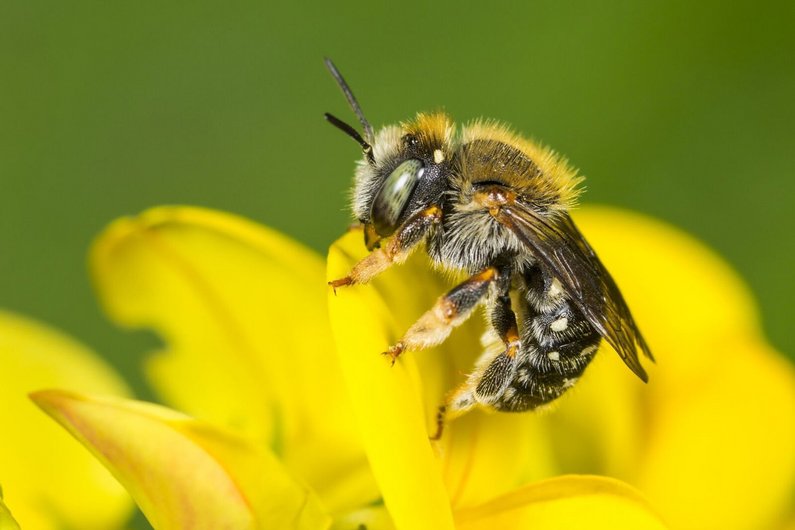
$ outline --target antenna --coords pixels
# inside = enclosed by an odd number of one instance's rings
[[[363,139],[359,133],[350,125],[337,118],[329,113],[324,113],[324,116],[327,121],[339,129],[359,143],[368,159],[368,160],[372,165],[374,163],[373,150],[371,145]]]
[[[324,63],[342,91],[351,108],[358,118],[363,127],[364,133],[364,138],[369,146],[374,140],[374,135],[372,127],[364,116],[360,106],[348,85],[330,58],[324,58]],[[347,133],[347,129],[342,129],[335,121],[328,120]],[[337,122],[342,123],[338,119]]]

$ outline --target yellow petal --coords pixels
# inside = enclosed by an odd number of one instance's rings
[[[373,288],[355,287],[347,289],[339,289],[337,295],[329,293],[331,323],[345,379],[352,398],[353,406],[365,447],[385,502],[397,528],[406,530],[418,528],[451,529],[453,525],[449,502],[441,476],[441,470],[429,443],[425,413],[416,366],[412,357],[401,360],[393,368],[379,353],[387,348],[392,334],[389,324],[394,319]],[[330,250],[328,264],[329,278],[335,279],[347,275],[353,260],[361,255],[361,234],[351,233],[333,245]]]
[[[97,240],[90,258],[97,289],[110,316],[125,327],[153,327],[169,345],[148,364],[152,382],[168,403],[195,416],[230,427],[266,441],[287,465],[319,491],[332,510],[370,501],[378,495],[350,420],[349,407],[332,346],[326,310],[323,264],[319,257],[279,234],[232,215],[189,207],[162,207],[116,222]]]
[[[674,377],[680,384],[688,385],[690,377],[697,377],[720,359],[722,353],[709,348],[717,338],[726,339],[759,335],[759,326],[755,303],[747,287],[723,260],[702,244],[674,227],[637,213],[602,207],[588,207],[576,212],[575,219],[584,234],[615,279],[625,297],[634,316],[661,365],[669,366],[669,371],[655,377]],[[670,355],[683,346],[701,349],[700,355]],[[657,372],[652,366],[651,373]]]
[[[555,460],[561,472],[601,474],[627,480],[635,478],[639,459],[644,453],[646,421],[651,413],[645,405],[653,380],[649,385],[645,385],[629,371],[620,359],[609,347],[603,346],[575,387],[571,389],[545,414],[548,424],[549,443],[552,448]]]
[[[292,478],[270,451],[243,438],[220,431],[208,425],[157,405],[111,398],[91,398],[60,391],[45,391],[31,395],[35,402],[68,430],[101,460],[128,490],[154,527],[162,530],[183,529],[263,529],[274,528],[323,529],[330,523],[312,492]]]
[[[671,227],[635,214],[600,208],[586,208],[578,217],[580,226],[616,278],[659,360],[650,370],[651,382],[646,386],[637,383],[609,350],[601,352],[569,399],[564,400],[553,419],[553,443],[566,470],[608,473],[640,487],[677,528],[758,528],[774,520],[787,508],[795,473],[793,431],[795,390],[791,365],[761,341],[753,300],[745,287],[727,265],[693,239]],[[747,484],[765,484],[759,488],[749,488]],[[589,444],[577,444],[577,440],[588,439]]]
[[[475,411],[451,422],[446,428],[445,434],[439,444],[445,483],[454,509],[476,505],[513,490],[518,486],[556,474],[556,464],[547,434],[546,418],[537,414],[523,414],[487,413]]]
[[[0,487],[0,530],[19,530],[19,527],[16,521],[13,517],[11,513],[3,502],[2,490]]]
[[[709,378],[705,378],[688,394],[669,394],[667,399],[654,400],[654,417],[650,427],[647,454],[639,467],[638,485],[677,528],[751,529],[768,527],[793,507],[791,497],[795,484],[795,375],[790,364],[767,347],[754,343],[729,344],[722,348],[725,357],[713,367]]]
[[[82,345],[54,330],[26,318],[0,311],[0,425],[4,426],[0,446],[0,474],[5,487],[6,501],[14,510],[15,516],[25,528],[34,529],[79,528],[84,529],[105,529],[117,527],[128,517],[132,507],[129,497],[108,472],[65,433],[34,408],[26,397],[29,392],[45,387],[58,386],[81,392],[95,392],[128,395],[129,391],[119,377],[92,352]]]
[[[372,506],[358,509],[335,518],[330,530],[394,530],[395,528],[389,513],[383,505],[378,506]]]
[[[667,527],[637,491],[617,480],[592,476],[562,476],[532,484],[491,501],[483,505],[456,512],[457,529],[470,530],[504,528],[508,529],[557,530],[585,528],[592,530],[602,529],[611,530],[661,530]]]

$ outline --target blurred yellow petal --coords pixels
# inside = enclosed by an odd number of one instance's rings
[[[605,347],[578,385],[551,416],[553,446],[564,470],[612,474],[637,486],[668,516],[673,526],[681,528],[758,528],[773,521],[792,506],[791,498],[795,476],[795,384],[792,365],[762,341],[754,304],[745,286],[725,263],[698,242],[674,228],[639,215],[605,208],[586,208],[577,216],[580,226],[617,279],[659,362],[650,368],[651,380],[646,387],[631,377],[611,350]]]
[[[654,368],[649,368],[655,379],[672,377],[681,385],[689,387],[693,377],[698,377],[722,359],[723,353],[712,348],[715,339],[729,340],[734,337],[758,336],[760,330],[755,303],[747,287],[724,261],[708,248],[680,230],[641,214],[604,207],[588,207],[576,212],[574,217],[582,231],[616,280],[651,348],[667,371],[661,374]],[[698,355],[671,355],[683,346],[696,349]]]
[[[517,486],[556,474],[556,467],[546,428],[545,418],[538,415],[524,415],[497,413],[487,413],[476,411],[449,423],[439,444],[445,481],[453,509],[476,505],[514,490]]]
[[[170,405],[206,420],[228,426],[265,441],[291,469],[317,489],[331,510],[343,509],[376,499],[377,492],[349,416],[349,406],[332,346],[325,304],[324,265],[318,256],[275,232],[229,214],[188,207],[164,207],[147,211],[139,216],[116,221],[96,242],[90,259],[98,293],[112,319],[125,326],[154,328],[169,345],[148,363],[152,383]]]
[[[665,530],[665,525],[639,493],[619,481],[602,477],[584,476],[563,476],[532,484],[491,501],[483,505],[456,512],[457,530],[525,529],[540,530],[562,530],[586,528],[590,530]]]
[[[0,530],[19,530],[19,526],[6,506],[3,501],[2,489],[0,487]]]
[[[608,347],[603,345],[578,383],[549,410],[544,413],[549,425],[548,440],[560,471],[567,473],[581,473],[602,474],[626,480],[636,475],[639,460],[644,453],[647,419],[650,412],[644,404],[649,387],[632,374],[616,354]]]
[[[76,391],[128,395],[129,390],[119,377],[89,349],[56,331],[26,318],[0,311],[0,423],[3,427],[0,455],[0,477],[5,487],[5,501],[13,508],[16,518],[26,530],[73,528],[105,530],[119,527],[131,513],[132,505],[127,494],[107,471],[77,443],[39,412],[27,399],[28,392],[45,387],[58,386]]]
[[[335,518],[330,530],[394,530],[395,528],[389,513],[383,505],[362,508]]]
[[[724,529],[750,529],[765,528],[793,509],[792,496],[795,486],[795,374],[791,365],[767,347],[756,343],[728,344],[724,351],[724,358],[712,368],[710,377],[686,394],[671,394],[665,399],[654,399],[654,414],[646,455],[639,468],[638,485],[677,528]]]
[[[413,357],[409,355],[393,366],[379,353],[389,346],[388,340],[394,337],[389,325],[393,321],[390,309],[385,307],[375,290],[364,287],[339,289],[336,296],[329,290],[331,323],[344,376],[352,398],[353,408],[364,444],[385,502],[397,529],[406,530],[420,528],[453,529],[449,500],[441,476],[440,467],[428,440],[427,421],[420,391],[421,385]],[[329,251],[328,276],[335,279],[346,275],[356,257],[361,255],[361,234],[351,233],[334,244]]]
[[[245,529],[291,528],[308,530],[326,528],[330,522],[313,493],[290,476],[278,460],[266,449],[243,438],[216,430],[208,425],[157,405],[111,398],[91,398],[60,391],[44,391],[31,395],[35,402],[68,430],[105,464],[129,491],[153,526],[159,530],[232,528]]]

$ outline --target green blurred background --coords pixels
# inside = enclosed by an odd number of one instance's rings
[[[348,224],[346,196],[358,150],[352,141],[322,121],[326,110],[355,122],[321,60],[326,54],[336,60],[375,126],[411,117],[416,111],[444,108],[460,121],[482,116],[503,120],[565,153],[589,179],[585,201],[621,205],[670,221],[711,245],[737,268],[757,294],[768,336],[783,352],[795,353],[794,314],[795,213],[795,2],[533,2],[485,5],[398,3],[305,4],[182,2],[50,2],[5,0],[0,9],[0,305],[51,323],[90,344],[133,378],[139,393],[148,394],[135,375],[142,353],[156,342],[152,336],[120,332],[105,320],[96,305],[84,267],[89,241],[112,219],[163,203],[197,204],[235,212],[280,229],[321,252]],[[685,293],[670,293],[684,304],[700,304]]]

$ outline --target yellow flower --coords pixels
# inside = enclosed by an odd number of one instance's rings
[[[29,392],[44,387],[59,387],[81,392],[113,394],[122,397],[130,394],[123,381],[90,350],[58,332],[44,327],[28,319],[0,311],[0,423],[2,430],[0,441],[0,485],[4,486],[4,502],[26,530],[49,530],[72,528],[103,530],[120,527],[129,516],[133,507],[128,495],[112,476],[79,445],[35,408],[26,397]],[[6,530],[8,514],[0,501],[0,529]]]
[[[123,326],[155,328],[169,346],[152,357],[146,372],[167,403],[200,419],[195,420],[156,405],[52,391],[35,394],[34,399],[94,452],[126,486],[156,528],[359,528],[522,528],[662,528],[657,511],[676,528],[749,528],[774,523],[788,508],[793,479],[793,372],[758,338],[751,301],[729,270],[702,248],[676,232],[640,217],[608,210],[590,210],[580,215],[580,225],[618,279],[660,361],[648,386],[637,383],[610,351],[601,352],[574,394],[549,414],[487,415],[477,411],[452,422],[439,445],[430,444],[427,433],[440,397],[462,378],[478,348],[475,322],[435,351],[407,354],[392,368],[379,354],[447,288],[417,258],[368,285],[342,290],[330,300],[331,327],[325,313],[323,264],[318,257],[278,235],[233,216],[190,208],[161,208],[115,223],[95,244],[91,262],[99,295],[111,317]],[[341,277],[362,252],[360,234],[345,237],[330,251],[329,276]],[[599,473],[627,480],[646,494],[656,511],[632,488],[615,479],[561,473]]]

